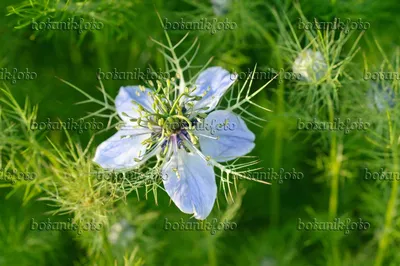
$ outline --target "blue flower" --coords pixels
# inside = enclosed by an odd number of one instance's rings
[[[368,106],[372,109],[376,109],[380,112],[382,112],[389,108],[389,109],[394,107],[395,105],[395,94],[393,90],[390,86],[384,86],[380,83],[377,83],[373,82],[367,93],[367,97],[369,98],[369,102]]]
[[[129,222],[125,219],[123,219],[118,222],[114,223],[111,227],[108,233],[108,240],[112,245],[117,247],[118,248],[124,248],[128,247],[131,242],[132,242],[136,235],[135,228],[129,224]]]
[[[117,133],[98,146],[95,156],[94,161],[105,169],[114,170],[132,169],[140,166],[155,155],[161,162],[161,174],[166,191],[176,205],[182,212],[191,214],[198,219],[204,219],[210,214],[216,198],[217,190],[214,169],[216,162],[226,162],[247,154],[254,148],[255,135],[249,130],[241,117],[231,111],[215,109],[224,95],[238,77],[219,67],[210,67],[199,74],[194,84],[176,84],[174,80],[167,80],[166,84],[157,81],[157,88],[152,89],[141,86],[133,86],[121,87],[115,101],[117,112],[125,124]]]
[[[231,0],[211,0],[212,5],[214,13],[218,16],[226,15],[229,11],[230,6],[231,4]]]

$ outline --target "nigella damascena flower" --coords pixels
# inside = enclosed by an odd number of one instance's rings
[[[321,52],[308,49],[301,52],[295,60],[292,67],[294,73],[301,75],[301,78],[309,82],[312,81],[319,81],[325,74],[327,70],[327,65],[323,56]]]
[[[132,241],[135,237],[136,234],[133,226],[130,225],[126,219],[123,219],[118,222],[114,223],[111,227],[108,234],[108,239],[111,244],[118,247],[126,248]]]
[[[185,213],[192,214],[198,219],[205,219],[212,210],[216,197],[217,190],[213,162],[225,162],[247,154],[253,149],[255,136],[247,127],[241,117],[230,111],[224,110],[214,110],[225,93],[237,78],[236,74],[232,75],[227,71],[219,67],[210,67],[199,74],[197,80],[191,85],[182,89],[177,84],[173,85],[169,81],[165,87],[158,83],[158,89],[152,89],[139,86],[121,87],[115,101],[117,112],[125,124],[116,134],[101,144],[97,149],[94,160],[105,169],[122,169],[138,167],[152,157],[162,158],[161,174],[166,191],[178,208]]]
[[[212,5],[214,13],[218,16],[226,15],[229,12],[229,8],[231,4],[231,0],[211,0]]]
[[[268,257],[264,257],[261,262],[260,265],[261,266],[276,266],[277,264],[276,260],[274,258]]]
[[[369,104],[368,105],[370,109],[376,109],[380,112],[384,111],[388,108],[393,108],[395,105],[395,94],[393,90],[390,86],[384,86],[380,83],[377,83],[373,82],[367,93],[367,96],[369,100]]]

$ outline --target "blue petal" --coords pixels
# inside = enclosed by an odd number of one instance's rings
[[[205,155],[210,156],[215,160],[219,162],[225,162],[247,154],[254,148],[255,144],[254,145],[255,136],[247,127],[244,121],[237,115],[231,112],[223,110],[218,110],[209,114],[202,123],[197,124],[195,133],[199,138],[200,146],[201,150]]]
[[[199,112],[208,112],[213,110],[217,105],[222,97],[228,89],[237,79],[237,75],[229,73],[228,71],[220,67],[210,67],[200,73],[195,83],[196,87],[195,91],[191,95],[199,96],[203,96],[203,98],[195,103],[193,109]]]
[[[137,167],[138,163],[134,158],[140,159],[145,154],[146,150],[146,146],[140,144],[145,140],[150,138],[151,134],[148,130],[142,129],[122,129],[98,146],[96,152],[94,159],[93,158],[94,162],[98,163],[102,168],[111,170],[116,169],[121,169]]]
[[[115,101],[115,105],[118,113],[122,120],[126,122],[130,122],[131,117],[135,119],[139,118],[138,105],[140,105],[149,112],[153,112],[153,105],[154,99],[149,94],[154,93],[151,89],[145,88],[143,92],[138,86],[128,86],[126,87],[121,87]],[[130,117],[128,117],[122,114],[125,113]]]
[[[217,188],[215,181],[215,175],[212,166],[208,165],[207,161],[196,154],[186,152],[184,149],[179,149],[163,167],[162,172],[163,180],[165,189],[172,200],[181,211],[185,213],[192,214],[193,212],[195,218],[203,220],[209,215],[213,207],[216,198]]]

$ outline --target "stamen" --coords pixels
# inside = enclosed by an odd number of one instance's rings
[[[167,109],[163,102],[158,96],[157,94],[149,94],[149,96],[153,98],[154,102],[153,105],[159,105],[157,109],[160,110],[162,109],[165,113],[167,113]],[[156,109],[155,107],[152,108]]]
[[[175,116],[171,116],[171,118],[178,118],[182,120],[184,120],[188,123],[190,130],[192,127],[192,123],[187,117],[180,115],[173,115]]]
[[[121,139],[124,139],[131,138],[131,137],[143,135],[151,133],[151,131],[145,131],[135,134],[131,134],[123,135],[122,134]],[[120,130],[126,130],[127,128],[122,127]]]
[[[193,145],[184,135],[184,137],[183,141],[186,147],[192,152],[197,154],[198,155],[207,162],[211,161],[210,160],[210,158],[208,158],[195,147],[195,145]]]
[[[207,138],[208,138],[216,140],[219,140],[221,138],[219,136],[215,137],[208,135],[198,133],[196,134]]]
[[[179,108],[180,100],[183,96],[189,96],[188,94],[184,93],[182,93],[182,94],[178,96],[178,97],[174,102],[172,107],[169,113],[171,115],[177,107],[178,108]]]
[[[202,97],[206,96],[206,95],[211,89],[210,85],[202,94]]]
[[[145,92],[145,87],[141,85],[139,85],[139,89],[143,92]],[[139,95],[138,94],[138,96],[139,96]]]
[[[176,164],[179,168],[179,163],[178,148],[178,144],[179,146],[177,139],[178,141],[178,136],[174,134],[175,135],[172,135],[170,139],[171,141],[172,148],[173,148],[170,154],[168,155],[172,156],[172,154],[176,154]],[[177,178],[180,178],[180,176],[177,168],[176,171],[172,170],[177,174]]]
[[[154,156],[157,153],[158,147],[159,149],[163,142],[163,140],[160,140],[157,145],[153,147],[150,151],[147,151],[145,155],[141,158],[134,158],[135,162],[140,162],[142,163],[146,161],[150,158]],[[141,157],[140,155],[139,153],[139,157]]]
[[[166,157],[167,153],[170,151],[169,146],[170,148],[169,141],[166,141],[166,143],[164,147],[162,147],[162,151],[161,155],[165,157]]]
[[[191,132],[187,132],[190,138],[191,141],[195,146],[198,142],[198,140],[196,136]],[[185,137],[187,137],[186,135]]]

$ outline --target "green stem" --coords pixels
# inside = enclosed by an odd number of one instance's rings
[[[280,210],[280,188],[278,184],[274,184],[271,189],[270,199],[271,217],[271,226],[276,226],[279,224]],[[282,152],[283,134],[283,125],[277,122],[275,130],[275,139],[273,168],[279,168],[281,163]],[[276,62],[279,70],[283,68],[283,64],[279,49],[277,44],[273,37],[261,26],[256,22],[252,21],[255,27],[260,31],[262,35],[274,50],[275,54]],[[284,99],[285,91],[283,79],[280,79],[280,83],[276,94],[276,108],[275,112],[277,116],[284,113]]]
[[[386,251],[390,241],[390,233],[392,226],[393,218],[395,214],[396,204],[398,192],[398,181],[395,177],[392,184],[391,192],[386,211],[384,228],[382,237],[379,242],[378,247],[377,255],[375,259],[375,266],[381,266],[385,255],[385,251]],[[390,122],[390,116],[389,119],[389,126],[391,135],[390,138],[391,145],[393,158],[393,172],[398,172],[398,154],[396,142],[393,137],[392,132],[392,126]]]
[[[330,146],[330,176],[331,176],[329,204],[329,220],[333,221],[337,215],[338,203],[339,176],[340,165],[340,161],[338,161],[337,136],[336,132],[332,131],[331,133]],[[339,265],[339,252],[337,242],[334,238],[331,243],[332,247],[333,265]],[[331,100],[328,95],[328,106],[329,120],[333,125],[334,119],[334,106]]]
[[[339,176],[339,169],[340,165],[337,161],[337,145],[336,134],[334,131],[333,134],[331,138],[331,148],[330,152],[331,162],[331,189],[329,201],[329,219],[332,220],[336,217],[337,213],[338,198]]]
[[[280,188],[278,184],[272,185],[271,201],[271,225],[276,227],[279,223],[280,211]],[[283,135],[282,131],[284,125],[281,123],[277,123],[275,130],[275,136],[274,159],[273,164],[274,168],[279,168],[281,161],[282,153]],[[284,83],[282,78],[282,82],[278,85],[276,104],[277,102],[276,109],[276,114],[278,115],[284,113]],[[278,53],[277,56],[278,66],[280,70],[282,67],[282,62]]]
[[[204,232],[208,235],[205,237],[207,237],[209,244],[207,245],[208,247],[207,251],[208,253],[208,258],[209,266],[216,266],[218,265],[217,260],[218,262],[217,257],[216,250],[212,237],[214,236],[210,236],[208,232],[206,231]]]
[[[211,266],[215,266],[219,265],[217,263],[217,259],[215,250],[214,246],[210,245],[209,244],[208,251],[208,255],[209,265]]]
[[[336,217],[337,213],[338,198],[339,176],[340,163],[337,159],[337,136],[336,132],[332,131],[330,141],[330,157],[331,161],[330,165],[331,183],[331,189],[329,201],[329,219],[332,220]],[[328,104],[329,120],[332,124],[334,121],[334,109],[333,104],[330,98],[328,98]]]

